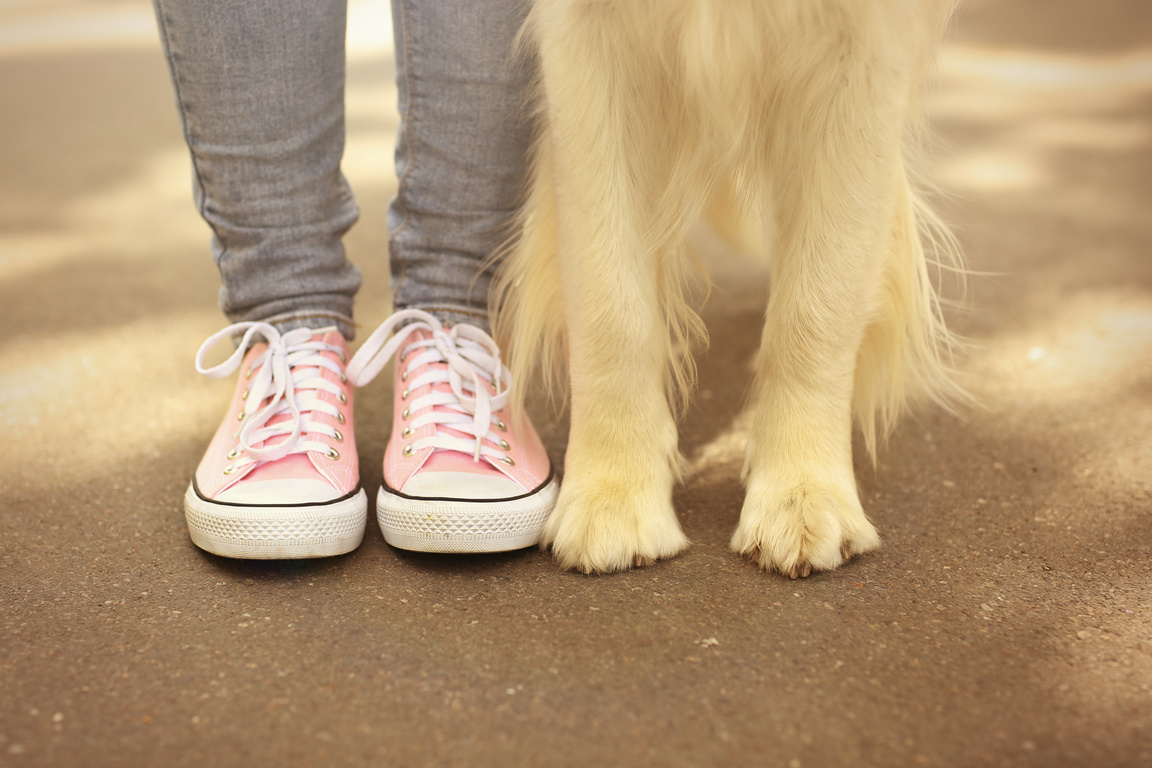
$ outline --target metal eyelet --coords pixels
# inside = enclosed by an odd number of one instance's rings
[[[348,380],[346,374],[342,372],[339,372],[338,377],[340,382],[343,383],[347,383]]]
[[[233,473],[236,469],[235,465],[229,465],[223,469],[223,474],[228,475]]]
[[[401,415],[403,419],[407,420],[411,415],[410,408],[405,408]]]
[[[333,434],[334,439],[338,442],[343,442],[344,438],[343,434],[338,430],[334,430],[334,436]]]
[[[411,444],[409,444],[403,449],[402,454],[403,456],[408,457],[413,456],[414,450]]]
[[[497,418],[496,427],[501,431],[507,431],[507,425],[501,420]]]
[[[342,404],[347,404],[348,399],[344,392],[340,392],[338,396],[338,401]]]
[[[326,457],[331,460],[335,460],[339,458],[339,454],[334,448],[330,447],[325,454]]]
[[[227,454],[226,458],[231,461],[237,459],[239,455],[238,451],[234,448]]]
[[[250,366],[247,370],[245,376],[246,379],[250,379],[254,372],[253,367]]]
[[[406,426],[402,432],[400,437],[405,438],[412,436],[413,431],[410,426]]]
[[[241,410],[238,415],[237,418],[238,421],[243,421],[247,415],[245,411]]]
[[[507,456],[504,456],[499,459],[510,466],[515,466],[514,460]]]
[[[337,422],[342,425],[346,423],[346,419],[342,412],[338,411],[336,418]]]
[[[409,373],[406,369],[402,371],[401,376],[401,380],[402,382],[406,382],[409,376]]]
[[[250,388],[246,389],[245,389],[241,396],[241,400],[246,400],[250,393],[251,389]]]
[[[500,449],[504,451],[510,450],[511,448],[510,444],[505,440],[501,439],[497,444]]]
[[[407,399],[410,393],[410,389],[405,388],[401,394],[401,397],[402,401],[408,400]]]

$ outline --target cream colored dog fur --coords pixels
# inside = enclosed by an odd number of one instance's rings
[[[736,212],[771,239],[771,287],[755,374],[754,425],[745,458],[746,499],[730,545],[762,566],[795,577],[834,567],[880,542],[858,499],[851,453],[854,418],[871,453],[915,393],[944,400],[954,391],[945,366],[948,344],[921,239],[928,215],[909,185],[906,156],[912,111],[951,8],[935,0],[536,0],[521,39],[539,57],[538,136],[519,236],[504,261],[495,299],[498,327],[521,383],[538,371],[568,373],[571,423],[562,491],[542,538],[563,567],[590,572],[616,571],[674,555],[689,545],[671,506],[672,489],[681,469],[674,415],[694,383],[691,345],[705,334],[685,288],[696,266],[686,244],[689,230],[716,199],[735,201]]]

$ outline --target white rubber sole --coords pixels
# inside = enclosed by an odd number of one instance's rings
[[[202,498],[190,484],[185,496],[185,512],[188,530],[193,542],[202,549],[221,556],[240,559],[296,559],[325,557],[344,554],[357,548],[363,539],[367,518],[367,496],[362,488],[354,495],[324,504],[267,506],[218,503]]]
[[[385,540],[394,547],[411,551],[446,553],[483,553],[515,550],[535,545],[555,504],[558,493],[558,482],[552,480],[535,492],[518,498],[474,501],[451,499],[422,499],[398,495],[382,487],[377,496],[377,518]]]

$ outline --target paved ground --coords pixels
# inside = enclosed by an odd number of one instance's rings
[[[875,469],[861,463],[858,482],[887,545],[837,572],[797,582],[759,573],[726,549],[738,511],[743,382],[765,286],[762,272],[715,255],[718,290],[706,313],[714,348],[702,358],[702,397],[685,422],[683,448],[699,470],[675,498],[694,547],[681,558],[610,578],[565,574],[535,550],[488,557],[429,557],[391,550],[373,530],[355,554],[313,563],[230,562],[195,550],[185,532],[180,496],[229,394],[228,386],[196,378],[190,361],[199,342],[221,325],[204,229],[190,205],[187,161],[147,3],[0,1],[0,505],[0,765],[381,765],[1152,766],[1152,237],[1152,12],[1143,0],[989,0],[970,2],[947,49],[931,111],[945,140],[937,168],[973,269],[968,312],[953,311],[953,325],[972,341],[961,369],[986,406],[959,419],[931,409],[900,427]],[[388,52],[360,25],[350,68],[348,169],[366,214],[348,244],[367,276],[359,318],[369,328],[387,314],[383,248],[394,96]],[[359,399],[364,477],[374,487],[387,424],[383,382]],[[564,424],[546,429],[551,451],[563,454]],[[379,6],[355,5],[356,14],[379,15]]]

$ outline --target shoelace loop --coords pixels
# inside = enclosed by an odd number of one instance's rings
[[[495,414],[508,404],[511,373],[501,360],[498,345],[486,332],[472,325],[461,323],[446,329],[438,319],[424,311],[412,309],[395,313],[368,338],[349,364],[347,377],[358,387],[371,381],[403,347],[405,356],[414,352],[419,353],[408,363],[409,371],[429,363],[446,363],[446,380],[452,396],[430,394],[413,405],[417,410],[432,409],[412,422],[415,427],[436,424],[437,436],[412,444],[417,448],[430,447],[471,453],[475,462],[484,457],[499,459],[503,457],[484,446],[484,438],[489,437]],[[445,381],[442,373],[432,371],[410,382],[412,388]],[[441,426],[471,435],[473,444],[439,433]],[[467,415],[463,419],[450,412],[435,411],[436,405]],[[431,339],[412,339],[418,332],[428,333]],[[495,393],[489,393],[486,383],[491,383]]]
[[[321,353],[332,352],[342,356],[340,348],[312,338],[316,331],[302,327],[281,334],[274,326],[264,322],[243,322],[228,326],[207,339],[196,354],[196,368],[199,373],[214,378],[222,378],[237,370],[249,349],[262,337],[268,348],[253,361],[247,374],[251,380],[245,400],[246,409],[263,403],[254,413],[242,412],[243,423],[237,434],[240,452],[247,455],[233,466],[275,461],[290,454],[320,451],[332,457],[333,448],[319,441],[301,439],[305,433],[319,433],[335,438],[338,433],[332,426],[310,419],[311,413],[320,412],[338,418],[340,413],[335,406],[319,398],[318,391],[326,391],[338,397],[343,394],[341,388],[321,375],[322,368],[343,376],[338,364]],[[244,332],[232,355],[218,365],[205,368],[204,357],[219,341]]]

